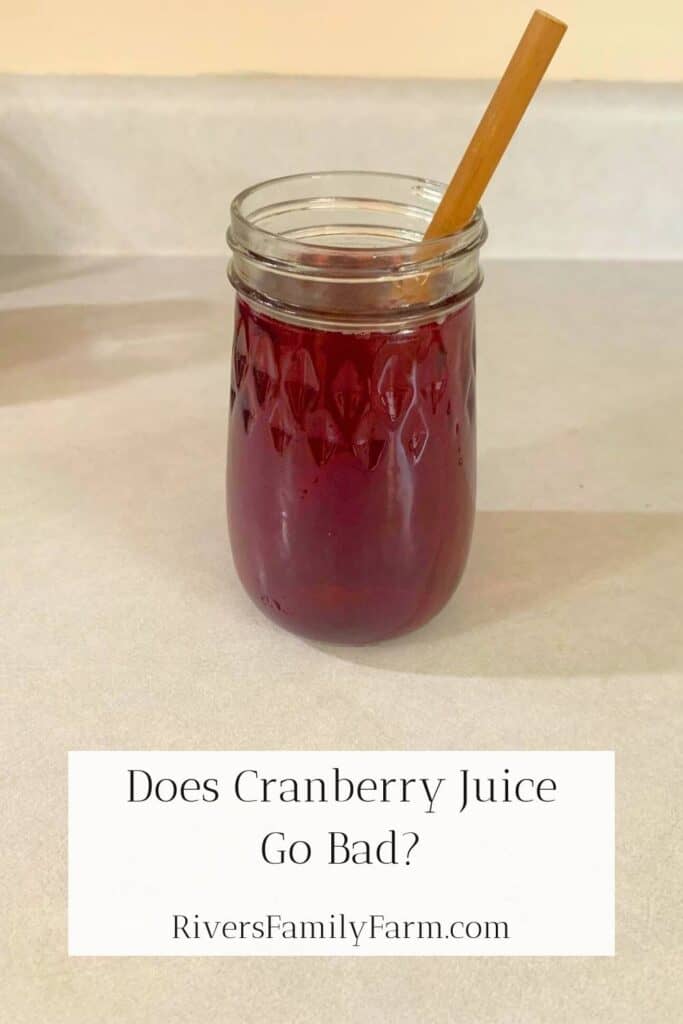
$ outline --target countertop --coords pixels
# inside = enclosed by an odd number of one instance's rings
[[[224,521],[224,465],[232,302],[221,258],[72,258],[0,260],[0,493],[2,734],[9,757],[3,781],[9,808],[7,872],[15,896],[5,925],[35,1019],[60,1020],[64,1007],[81,1006],[84,1021],[132,1020],[134,979],[147,977],[138,960],[69,962],[64,953],[66,751],[70,749],[390,748],[615,749],[617,754],[617,958],[609,972],[591,960],[528,960],[522,976],[512,960],[428,960],[408,972],[401,961],[292,961],[155,962],[156,1020],[186,1020],[177,1010],[191,988],[196,1020],[277,1021],[278,991],[292,985],[302,1001],[299,1020],[342,1019],[355,999],[372,1020],[411,1021],[411,999],[425,1020],[443,1020],[456,978],[461,1021],[674,1021],[673,953],[681,943],[671,892],[680,774],[683,662],[683,296],[680,263],[489,262],[478,303],[479,495],[474,547],[466,576],[453,601],[436,620],[408,638],[362,649],[306,643],[277,629],[244,597],[232,569]],[[260,990],[260,1001],[247,1005],[246,988]]]

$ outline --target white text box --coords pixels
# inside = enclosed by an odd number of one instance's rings
[[[69,952],[74,955],[610,955],[614,953],[614,764],[612,752],[129,752],[71,752],[69,767]]]

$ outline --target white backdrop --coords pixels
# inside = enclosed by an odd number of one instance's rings
[[[222,253],[230,199],[239,190],[259,180],[283,174],[332,168],[388,170],[448,180],[493,90],[493,83],[413,80],[398,81],[260,77],[210,78],[77,78],[0,76],[0,253]],[[683,257],[683,85],[552,83],[542,85],[484,200],[490,231],[485,257],[519,258],[674,259]]]

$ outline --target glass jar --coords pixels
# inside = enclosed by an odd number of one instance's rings
[[[422,236],[445,187],[433,181],[390,174],[332,172],[276,179],[243,191],[232,203],[228,241],[233,253],[228,275],[237,293],[230,402],[227,484],[229,532],[236,569],[248,594],[267,615],[287,629],[317,640],[358,644],[381,640],[414,629],[435,615],[450,598],[463,572],[470,547],[475,505],[475,340],[474,295],[481,283],[478,252],[487,234],[480,209],[465,228],[450,237],[423,242]]]

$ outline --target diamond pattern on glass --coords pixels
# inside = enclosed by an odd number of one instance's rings
[[[292,354],[286,369],[284,380],[284,388],[292,411],[297,420],[301,422],[306,412],[315,406],[320,390],[320,384],[310,355],[306,349],[300,348]]]
[[[386,429],[371,412],[367,412],[362,418],[354,434],[352,444],[352,450],[365,469],[372,470],[378,465],[383,456],[387,446],[389,438]]]
[[[397,354],[393,354],[386,361],[379,377],[378,390],[381,404],[392,423],[397,424],[401,419],[413,398],[414,392],[412,377],[412,367],[409,362]]]
[[[269,427],[274,446],[276,451],[281,454],[288,448],[296,432],[296,425],[285,401],[278,401],[274,406],[269,419]]]
[[[471,345],[468,354],[469,358],[468,363],[469,372],[468,376],[465,403],[466,410],[470,423],[474,423],[476,410],[476,393],[475,386],[476,364],[476,340],[473,334]]]
[[[244,321],[240,320],[236,330],[235,340],[233,349],[234,357],[234,377],[235,389],[239,390],[245,375],[247,369],[248,353],[247,333]]]
[[[448,432],[454,431],[458,459],[462,460],[464,449],[461,428],[467,437],[475,415],[474,362],[473,337],[460,336],[456,345],[446,348],[438,331],[426,335],[418,347],[401,345],[391,340],[374,342],[372,349],[351,346],[338,354],[327,348],[325,335],[313,335],[310,344],[280,346],[268,325],[256,319],[248,323],[237,315],[230,404],[247,434],[263,430],[275,453],[291,456],[292,441],[302,433],[316,465],[324,466],[337,455],[352,457],[364,468],[370,471],[388,458],[391,444],[396,443],[414,465],[422,459],[431,434],[441,436],[440,418],[449,419]]]
[[[351,428],[358,418],[366,399],[366,389],[356,367],[351,361],[347,359],[336,373],[332,382],[332,394],[334,403],[338,416],[342,423],[347,429]]]
[[[262,406],[274,392],[277,386],[279,375],[277,363],[273,349],[273,345],[269,335],[265,330],[260,328],[254,332],[252,328],[252,336],[250,340],[250,360],[257,403]]]
[[[446,354],[443,347],[438,341],[434,341],[429,347],[427,354],[419,368],[419,374],[421,382],[420,393],[424,400],[429,403],[433,414],[436,414],[440,402],[447,390],[448,371]]]
[[[423,453],[428,437],[428,428],[423,414],[419,407],[415,406],[410,411],[401,432],[401,439],[403,447],[410,460],[415,464],[419,461]]]
[[[242,402],[242,417],[245,433],[249,434],[253,423],[253,413],[246,399]]]
[[[326,464],[335,453],[344,448],[344,441],[342,433],[331,414],[326,409],[318,409],[309,415],[307,419],[306,431],[309,445],[315,461],[319,466]]]

